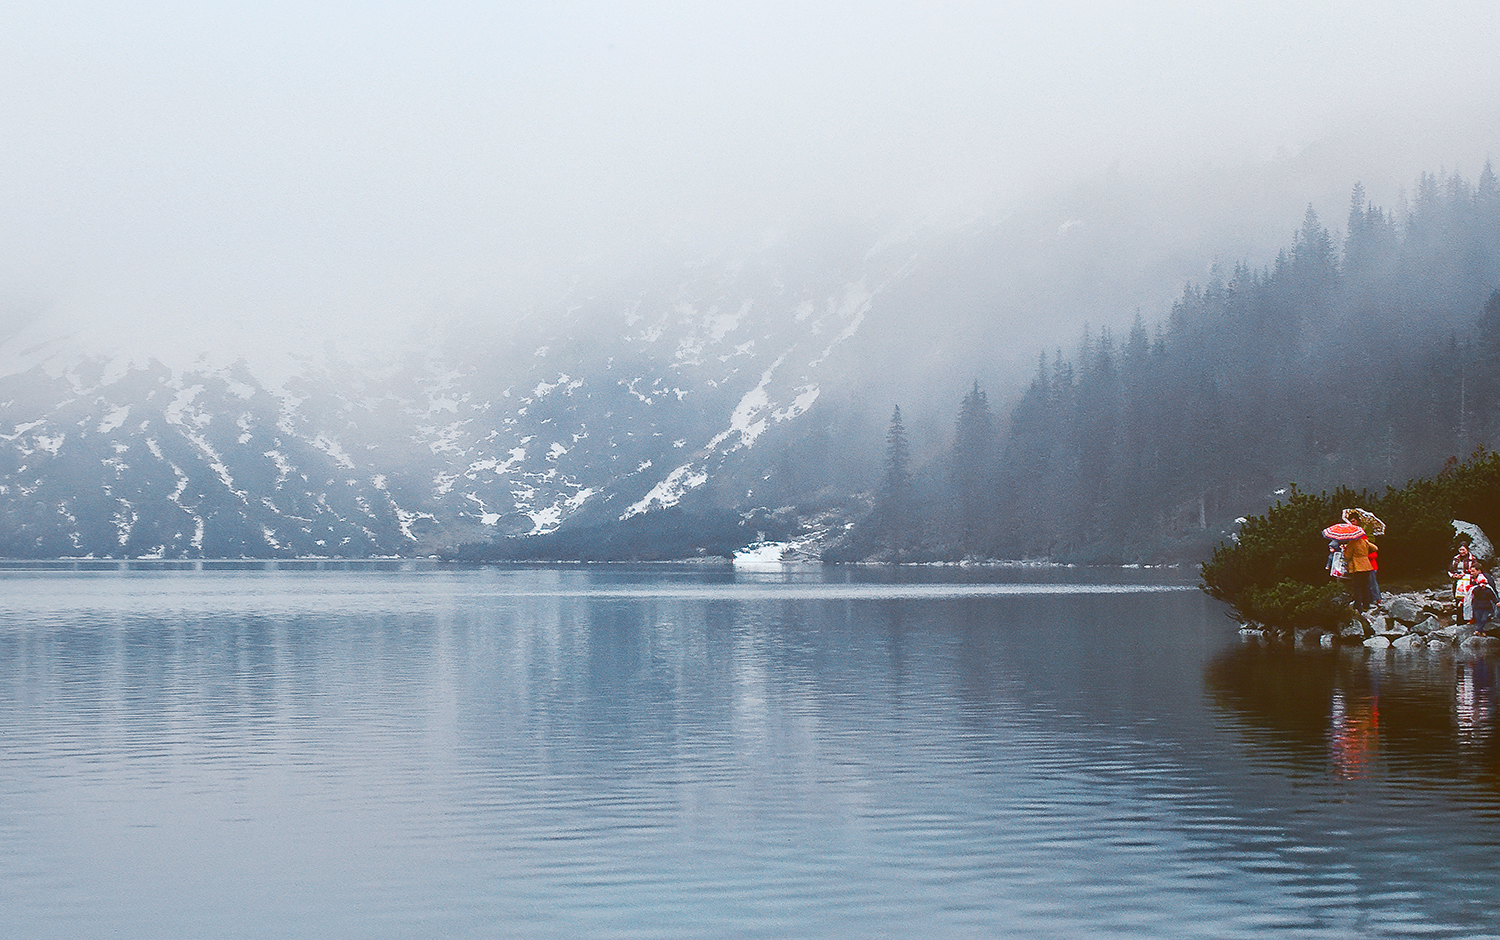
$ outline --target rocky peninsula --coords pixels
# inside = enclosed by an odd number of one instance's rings
[[[1361,645],[1373,649],[1422,649],[1480,651],[1500,651],[1500,638],[1479,634],[1474,625],[1458,623],[1452,593],[1445,588],[1385,595],[1381,604],[1371,613],[1350,612],[1347,619],[1334,628],[1281,629],[1249,624],[1243,625],[1238,633],[1248,641],[1328,647]]]

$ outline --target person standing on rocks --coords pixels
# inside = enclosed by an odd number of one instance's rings
[[[1454,589],[1456,610],[1455,615],[1455,622],[1460,625],[1467,624],[1471,618],[1470,611],[1469,596],[1473,575],[1471,570],[1466,569],[1456,581]]]
[[[1462,543],[1450,564],[1448,575],[1453,582],[1453,593],[1455,608],[1455,613],[1460,623],[1464,621],[1463,614],[1464,598],[1469,586],[1470,567],[1474,560],[1470,553],[1468,543]]]
[[[1468,543],[1464,542],[1458,546],[1457,553],[1452,559],[1448,572],[1450,579],[1456,579],[1463,572],[1467,571],[1469,563],[1473,560]]]
[[[1482,572],[1481,566],[1477,560],[1470,560],[1465,580],[1460,609],[1461,623],[1474,623],[1474,601],[1473,592],[1475,587],[1482,581],[1486,580]]]
[[[1497,595],[1492,585],[1480,567],[1476,563],[1473,575],[1473,583],[1469,591],[1469,605],[1472,612],[1472,618],[1477,632],[1484,632],[1496,612]]]
[[[1370,553],[1378,547],[1362,536],[1343,543],[1343,552],[1348,573],[1347,578],[1354,596],[1354,603],[1356,610],[1362,610],[1379,603],[1380,597],[1378,585],[1370,559]]]

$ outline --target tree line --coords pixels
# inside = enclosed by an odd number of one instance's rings
[[[1500,438],[1500,291],[1500,184],[1488,163],[1476,183],[1454,173],[1422,174],[1410,199],[1390,210],[1373,205],[1356,183],[1342,234],[1326,228],[1312,208],[1271,265],[1215,270],[1205,284],[1188,284],[1165,317],[1150,325],[1138,314],[1125,334],[1086,328],[1075,351],[1040,353],[1035,376],[1001,421],[976,381],[959,402],[950,447],[940,458],[914,468],[899,407],[888,425],[884,473],[869,516],[828,553],[832,560],[875,557],[934,559],[1043,557],[1084,562],[1200,559],[1234,528],[1236,518],[1259,511],[1295,483],[1307,490],[1393,486],[1437,470]]]

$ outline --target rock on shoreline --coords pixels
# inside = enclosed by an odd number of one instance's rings
[[[1245,624],[1238,632],[1248,641],[1328,647],[1361,645],[1373,649],[1419,649],[1485,651],[1500,651],[1500,638],[1479,635],[1472,624],[1456,624],[1452,594],[1445,589],[1385,595],[1379,608],[1368,613],[1350,612],[1349,619],[1334,629],[1314,628],[1299,630],[1269,628]]]

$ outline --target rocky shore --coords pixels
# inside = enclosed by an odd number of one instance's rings
[[[1349,618],[1335,629],[1314,628],[1295,630],[1246,625],[1238,632],[1248,641],[1273,642],[1325,647],[1362,645],[1372,649],[1434,649],[1441,650],[1500,651],[1500,638],[1479,635],[1472,624],[1457,624],[1451,592],[1443,589],[1385,595],[1377,610],[1367,613],[1349,612]]]

